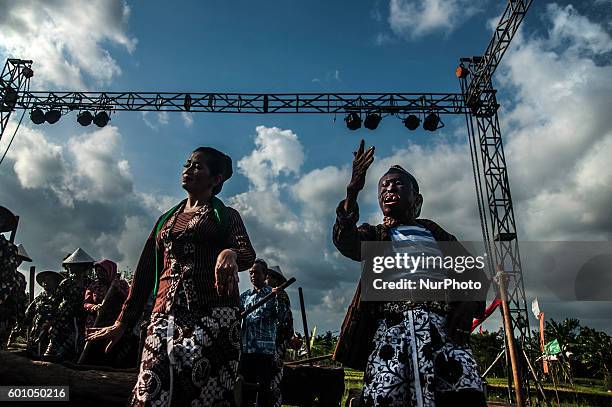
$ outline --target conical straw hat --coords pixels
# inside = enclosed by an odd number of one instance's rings
[[[32,262],[32,260],[28,253],[23,245],[24,244],[19,244],[18,247],[18,256],[22,258],[23,260],[28,262]]]
[[[77,248],[73,253],[64,260],[62,264],[68,264],[89,263],[94,263],[95,261],[89,254],[82,249],[81,248]]]

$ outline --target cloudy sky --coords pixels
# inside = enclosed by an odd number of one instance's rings
[[[241,212],[258,255],[280,265],[286,274],[296,276],[305,293],[310,326],[337,331],[358,279],[359,265],[341,257],[330,243],[335,207],[343,195],[353,151],[361,137],[378,148],[365,191],[360,195],[362,221],[380,222],[373,189],[379,176],[392,164],[399,164],[416,174],[425,200],[422,216],[433,219],[462,240],[476,240],[481,237],[464,122],[462,117],[444,118],[446,127],[434,133],[408,132],[396,118],[386,118],[377,131],[347,131],[341,117],[326,116],[117,113],[105,129],[79,126],[71,113],[55,125],[33,125],[26,116],[0,169],[0,203],[21,216],[17,240],[26,246],[38,270],[58,268],[62,257],[80,245],[94,257],[115,259],[122,269],[134,268],[155,218],[185,195],[179,184],[180,167],[193,148],[208,144],[228,153],[234,159],[235,175],[224,188],[221,199]],[[5,1],[0,21],[0,56],[34,60],[31,90],[94,90],[254,92],[315,92],[340,91],[458,92],[454,70],[460,57],[480,54],[485,49],[504,2],[463,0],[326,2],[272,1],[263,5],[250,2],[185,2],[169,11],[163,2],[90,1],[86,9],[77,0],[35,1]],[[612,239],[612,166],[612,124],[608,118],[612,100],[612,1],[538,1],[534,4],[496,74],[501,120],[520,241],[591,241]],[[588,325],[611,332],[611,302],[559,302],[540,302],[546,315],[559,319],[576,316]],[[3,154],[20,115],[14,114],[0,146]],[[500,323],[495,317],[484,327],[496,330]],[[296,289],[289,291],[298,317]],[[540,270],[525,270],[526,284],[533,275]]]

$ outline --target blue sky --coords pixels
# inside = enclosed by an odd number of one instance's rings
[[[342,118],[328,115],[246,115],[117,113],[105,129],[81,128],[72,113],[55,125],[34,126],[26,118],[0,170],[0,202],[23,216],[18,239],[25,244],[39,269],[57,268],[63,255],[80,245],[95,257],[115,258],[122,268],[133,267],[155,218],[184,195],[177,180],[181,165],[193,147],[210,144],[233,157],[235,174],[224,188],[221,198],[241,211],[258,254],[281,266],[305,288],[312,325],[337,331],[357,280],[356,265],[340,257],[330,243],[330,232],[336,205],[348,180],[351,153],[362,136],[377,149],[376,160],[361,199],[363,221],[380,221],[371,186],[389,165],[398,163],[414,172],[425,195],[424,214],[464,240],[480,238],[463,118],[444,117],[446,128],[435,133],[408,132],[397,118],[386,118],[376,131],[347,131]],[[505,2],[464,0],[315,2],[277,1],[258,4],[251,2],[182,2],[169,7],[166,2],[91,2],[86,11],[78,2],[64,0],[55,2],[11,1],[0,19],[0,57],[34,58],[32,90],[93,90],[257,92],[459,92],[454,72],[460,57],[481,54],[491,37],[491,24],[502,11]],[[611,240],[612,224],[607,209],[612,201],[607,153],[612,151],[612,128],[607,121],[612,79],[610,28],[611,2],[600,0],[592,3],[536,1],[495,78],[502,106],[500,113],[520,238],[524,240]],[[597,328],[610,331],[610,303],[550,303],[552,317],[578,316]],[[6,134],[0,144],[2,153],[8,144]],[[499,321],[493,320],[488,329],[497,329]]]

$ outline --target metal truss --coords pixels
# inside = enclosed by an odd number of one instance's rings
[[[506,339],[510,334],[516,337],[522,349],[528,349],[527,345],[530,338],[529,322],[516,226],[506,162],[497,112],[499,105],[496,99],[496,92],[492,83],[492,77],[533,0],[509,0],[484,55],[460,59],[460,67],[464,69],[457,72],[466,104],[470,108],[471,114],[466,114],[466,120],[476,188],[484,240],[490,254],[490,268],[493,275],[500,270],[507,278],[507,293],[510,317],[514,332],[506,332],[505,338],[507,355],[509,351]],[[530,379],[527,370],[524,366],[519,373],[522,399],[530,403],[529,393]],[[511,402],[513,397],[509,358],[507,357],[508,375],[508,397]]]
[[[28,91],[30,79],[34,74],[31,68],[32,60],[7,59],[0,78],[0,141],[8,123],[12,111],[17,107],[23,91]]]
[[[534,0],[508,0],[506,8],[502,14],[494,32],[493,36],[486,49],[483,55],[469,58],[462,58],[460,63],[469,63],[468,71],[471,73],[471,77],[464,92],[466,104],[471,107],[475,114],[480,108],[485,108],[488,115],[493,113],[491,107],[495,106],[495,111],[497,107],[495,100],[495,92],[491,85],[491,80],[495,71],[524,18],[526,13]]]
[[[464,114],[468,112],[463,100],[463,95],[456,93],[317,93],[275,94],[258,93],[252,94],[224,93],[165,93],[143,92],[50,92],[26,91],[20,93],[16,109],[40,108],[45,109],[58,109],[65,113],[72,110],[109,111],[174,111],[224,113],[317,113],[321,114],[357,112],[374,112],[386,114],[425,113],[434,112],[440,114]]]

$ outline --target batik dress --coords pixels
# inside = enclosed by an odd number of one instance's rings
[[[35,299],[26,310],[22,326],[24,329],[30,326],[27,347],[30,353],[36,355],[40,355],[45,351],[48,344],[49,334],[49,329],[51,324],[54,320],[59,302],[56,296],[43,291]]]
[[[365,370],[361,406],[445,406],[449,405],[486,406],[476,364],[468,348],[456,343],[452,337],[466,344],[470,334],[465,334],[466,326],[471,326],[472,318],[480,315],[484,309],[484,301],[467,304],[459,302],[418,302],[410,301],[374,303],[361,301],[361,290],[358,286],[344,321],[334,355],[334,359],[356,369]],[[457,242],[456,238],[431,220],[418,218],[414,222],[415,228],[407,227],[387,217],[381,225],[371,225],[364,223],[358,226],[359,210],[357,204],[352,212],[346,212],[342,200],[336,210],[337,215],[333,231],[333,243],[344,256],[356,261],[362,261],[361,244],[365,241],[387,241],[395,247],[395,241],[402,240],[399,235],[426,237],[431,247],[433,242]],[[460,244],[455,248],[444,255],[470,255]],[[452,332],[447,331],[448,322],[452,319],[458,327]],[[477,271],[471,271],[465,275],[478,275],[479,281],[485,281]],[[463,304],[471,310],[464,312],[458,312]],[[488,284],[483,284],[483,294],[488,288]]]
[[[429,407],[446,405],[445,399],[455,406],[464,401],[472,406],[483,405],[484,401],[482,382],[478,372],[477,365],[470,350],[452,342],[446,330],[448,308],[446,304],[441,302],[433,302],[423,303],[406,301],[383,303],[377,306],[380,317],[374,339],[374,349],[370,355],[364,376],[363,401],[365,406],[408,406]],[[399,226],[390,230],[392,242],[403,242],[404,251],[414,248],[427,255],[442,256],[431,233],[425,228],[418,226]],[[439,270],[426,270],[434,279]],[[417,276],[422,275],[418,270],[412,274]],[[404,245],[408,240],[415,245]]]
[[[44,354],[45,356],[57,358],[63,360],[76,360],[82,351],[85,343],[84,339],[85,321],[86,315],[83,309],[83,301],[85,289],[85,282],[77,279],[73,274],[69,274],[59,285],[55,294],[58,298],[59,304],[49,331],[49,343]]]
[[[237,294],[233,297],[219,297],[214,288],[214,263],[223,245],[237,252],[239,268],[244,269],[251,266],[255,256],[238,213],[231,209],[228,237],[224,238],[213,222],[211,204],[206,204],[194,213],[182,213],[180,209],[170,217],[157,237],[158,246],[163,249],[163,269],[154,307],[147,330],[138,379],[133,391],[130,403],[135,406],[232,406],[234,398],[233,390],[236,378],[240,353],[240,314]],[[134,321],[145,301],[139,293],[147,291],[141,271],[155,266],[148,253],[148,241],[136,272],[133,285],[119,320]],[[139,303],[137,307],[130,302]],[[229,243],[219,241],[226,239]]]
[[[20,274],[17,270],[17,265],[18,261],[17,254],[17,247],[0,234],[0,349],[3,349],[7,342],[11,332],[17,321],[20,306],[18,301],[19,295],[19,291],[24,289],[21,282]]]

